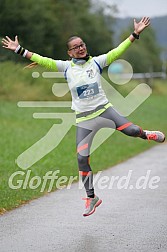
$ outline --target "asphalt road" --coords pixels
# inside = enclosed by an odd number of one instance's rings
[[[154,252],[158,251],[163,252],[167,252],[167,144],[159,144],[151,149],[143,153],[100,174],[95,183],[96,193],[103,201],[94,214],[88,217],[82,217],[82,212],[84,208],[84,203],[81,199],[85,194],[83,189],[81,190],[78,183],[73,184],[71,189],[63,189],[49,194],[28,204],[7,213],[0,217],[0,252],[68,252],[81,252],[85,251],[90,252],[147,252]]]

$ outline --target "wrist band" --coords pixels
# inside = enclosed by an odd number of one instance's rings
[[[134,32],[133,31],[132,35],[135,39],[139,39],[139,35]]]
[[[14,52],[21,55],[21,56],[26,57],[26,56],[28,52],[28,51],[29,50],[25,49],[19,45],[18,46],[15,50]]]
[[[28,50],[26,48],[25,51],[22,56],[25,57],[26,57],[26,56],[28,52]]]
[[[18,52],[21,47],[19,44],[18,46],[15,50],[14,52],[17,53],[18,53]]]

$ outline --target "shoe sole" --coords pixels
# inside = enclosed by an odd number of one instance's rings
[[[165,142],[166,138],[164,134],[164,138],[162,142],[162,143]]]
[[[98,199],[98,201],[95,205],[91,212],[88,214],[83,214],[84,218],[85,217],[92,215],[95,211],[97,206],[98,207],[102,202],[101,198],[99,201]]]
[[[162,132],[164,138],[163,139],[163,140],[159,141],[153,140],[159,143],[161,143],[165,142],[165,136]]]

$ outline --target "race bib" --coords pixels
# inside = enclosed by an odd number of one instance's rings
[[[99,92],[99,90],[97,82],[89,84],[86,84],[82,86],[76,87],[77,93],[80,99],[89,98],[94,96],[98,94]]]

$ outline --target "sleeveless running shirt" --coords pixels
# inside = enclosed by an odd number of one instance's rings
[[[121,43],[118,47],[112,50],[105,54],[98,56],[94,57],[90,57],[89,60],[81,64],[75,64],[72,60],[68,61],[58,60],[53,60],[53,59],[41,56],[35,53],[32,55],[31,60],[51,70],[59,72],[64,72],[71,94],[72,98],[72,109],[78,112],[82,112],[94,110],[96,108],[100,105],[107,104],[108,100],[104,91],[102,87],[101,82],[100,74],[102,69],[110,64],[115,60],[132,44],[128,37],[126,40]]]

